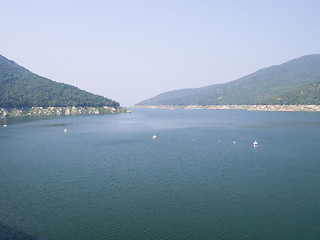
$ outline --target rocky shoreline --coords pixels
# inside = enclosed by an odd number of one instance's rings
[[[23,108],[17,109],[19,108],[0,108],[0,118],[13,117],[36,116],[58,116],[81,115],[90,115],[107,114],[124,113],[131,112],[127,109],[122,107],[117,108],[105,106],[103,107],[49,107],[45,108],[41,107]]]
[[[159,109],[166,109],[170,110],[175,109],[202,109],[223,110],[238,110],[259,111],[284,111],[289,112],[299,111],[316,112],[320,112],[320,105],[209,105],[205,106],[197,105],[179,106],[159,105],[138,105],[134,107],[140,108]]]

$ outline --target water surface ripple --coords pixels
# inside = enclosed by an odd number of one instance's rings
[[[319,221],[320,191],[320,149],[319,145],[320,113],[297,113],[202,110],[178,110],[174,111],[137,109],[130,114],[32,119],[4,120],[8,127],[0,129],[0,239],[5,238],[6,234],[22,234],[20,239],[317,239],[320,235]],[[255,139],[260,143],[256,148],[252,144]],[[157,139],[151,139],[155,133]]]

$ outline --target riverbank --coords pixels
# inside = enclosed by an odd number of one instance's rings
[[[159,105],[158,105],[140,105],[134,107],[139,108],[160,109],[166,109],[170,110],[177,109],[201,109],[222,110],[238,110],[259,111],[292,111],[290,112],[297,111],[319,112],[320,112],[320,105],[209,105],[205,106],[197,105],[179,106]]]
[[[53,116],[84,115],[90,115],[107,114],[124,113],[131,112],[127,108],[119,107],[117,108],[105,106],[103,107],[49,107],[45,108],[41,107],[23,108],[17,109],[19,108],[0,108],[0,118],[11,117],[36,116]]]

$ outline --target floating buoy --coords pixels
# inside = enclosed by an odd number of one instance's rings
[[[237,142],[235,141],[232,143],[235,144]]]
[[[158,137],[155,135],[154,134],[152,138],[155,139]]]

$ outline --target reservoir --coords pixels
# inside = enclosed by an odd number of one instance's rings
[[[0,239],[18,236],[22,239],[234,239],[316,239],[320,236],[319,216],[320,208],[320,114],[308,112],[255,112],[236,110],[165,110],[133,109],[130,114],[42,118],[1,119],[0,136]],[[255,140],[260,144],[253,146]]]

